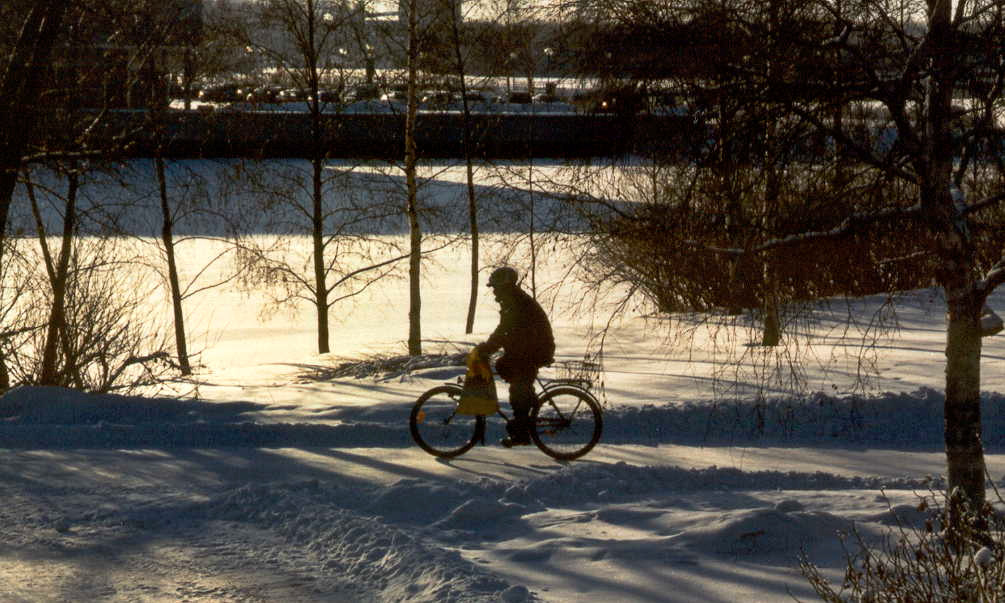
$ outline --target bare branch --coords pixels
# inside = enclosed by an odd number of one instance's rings
[[[847,217],[837,226],[829,230],[817,231],[808,231],[766,241],[748,249],[710,246],[699,241],[689,240],[684,242],[690,245],[701,248],[714,253],[736,256],[741,256],[748,253],[760,253],[771,250],[812,242],[840,238],[848,235],[862,226],[888,221],[894,221],[907,218],[915,218],[921,215],[921,207],[919,203],[908,207],[890,207],[873,212],[855,213]]]
[[[968,216],[972,214],[995,206],[1005,201],[1005,192],[990,196],[973,203],[968,204],[959,211],[963,216]]]
[[[1001,258],[977,285],[978,291],[984,295],[988,295],[994,291],[997,287],[1005,284],[1005,257]]]

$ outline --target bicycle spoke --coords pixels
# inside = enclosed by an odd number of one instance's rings
[[[576,405],[570,410],[564,411],[555,403],[554,399],[550,399],[548,402],[552,408],[555,415],[562,421],[570,422],[576,415],[583,402],[577,399]]]
[[[541,450],[554,458],[567,460],[577,458],[590,450],[599,439],[602,428],[602,422],[599,406],[585,391],[571,387],[564,387],[551,390],[543,394],[540,406],[536,408],[533,414],[534,424],[534,440]]]
[[[457,386],[440,386],[427,392],[418,400],[413,408],[410,419],[410,431],[415,442],[426,451],[436,456],[450,458],[464,453],[474,445],[485,420],[481,417],[458,414],[457,409],[460,390]]]

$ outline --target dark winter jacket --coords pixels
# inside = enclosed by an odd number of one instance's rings
[[[555,344],[550,323],[543,309],[533,298],[517,286],[496,288],[496,298],[500,305],[500,323],[485,343],[480,346],[482,353],[489,355],[502,347],[509,361],[539,367],[553,363]]]

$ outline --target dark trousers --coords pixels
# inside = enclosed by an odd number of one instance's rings
[[[510,403],[514,413],[514,422],[522,429],[529,425],[529,415],[531,410],[536,402],[536,397],[534,393],[534,384],[539,368],[536,364],[529,364],[504,355],[496,362],[496,371],[500,377],[509,383],[509,393]]]

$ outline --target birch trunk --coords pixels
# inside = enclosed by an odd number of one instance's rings
[[[304,55],[306,71],[311,98],[308,102],[311,122],[311,219],[312,259],[314,278],[314,301],[317,319],[317,341],[319,354],[330,353],[329,307],[324,232],[325,221],[323,192],[324,148],[324,125],[321,114],[319,58],[317,48],[318,35],[315,2],[309,0],[307,6],[307,38]]]
[[[981,438],[980,371],[981,341],[979,323],[984,297],[978,293],[974,252],[965,216],[961,215],[951,193],[954,148],[952,136],[952,103],[956,55],[950,2],[928,0],[931,53],[931,76],[928,83],[924,157],[928,160],[922,170],[921,203],[923,211],[936,236],[939,261],[938,280],[945,292],[948,308],[948,319],[946,349],[945,440],[949,492],[952,496],[949,521],[954,525],[961,519],[959,503],[965,502],[975,509],[982,507],[985,501],[985,467]]]
[[[408,45],[407,108],[405,130],[405,168],[407,192],[407,202],[406,213],[408,217],[410,240],[409,269],[409,316],[408,354],[414,356],[422,354],[421,339],[421,300],[420,281],[422,236],[418,216],[417,186],[416,175],[418,161],[415,136],[417,109],[417,67],[418,53],[417,4],[416,0],[409,0],[408,9]]]
[[[165,251],[173,313],[176,348],[181,375],[191,375],[192,371],[187,349],[187,343],[182,300],[182,295],[177,268],[173,235],[173,220],[167,191],[165,161],[159,153],[155,159],[155,168],[158,181],[160,201],[162,216],[162,227],[161,236]]]
[[[447,0],[451,17],[451,34],[461,93],[463,124],[463,146],[465,159],[469,228],[471,239],[470,256],[470,292],[464,332],[470,335],[473,331],[478,295],[478,282],[480,258],[480,250],[477,196],[475,191],[472,152],[472,131],[471,116],[466,83],[466,68],[461,46],[460,28],[457,17],[459,13],[455,3],[461,0]]]
[[[985,467],[981,435],[980,380],[980,360],[982,344],[979,325],[980,304],[972,301],[950,301],[949,322],[947,332],[946,353],[945,442],[949,492],[955,496],[962,495],[968,504],[979,509],[985,503]]]
[[[79,179],[75,172],[69,172],[68,177],[68,186],[60,253],[55,267],[49,270],[52,293],[52,302],[44,345],[39,380],[39,385],[65,385],[60,382],[59,357],[59,350],[61,338],[65,342],[65,303],[68,283],[73,237],[76,227],[76,199]],[[67,363],[71,360],[66,358]]]

